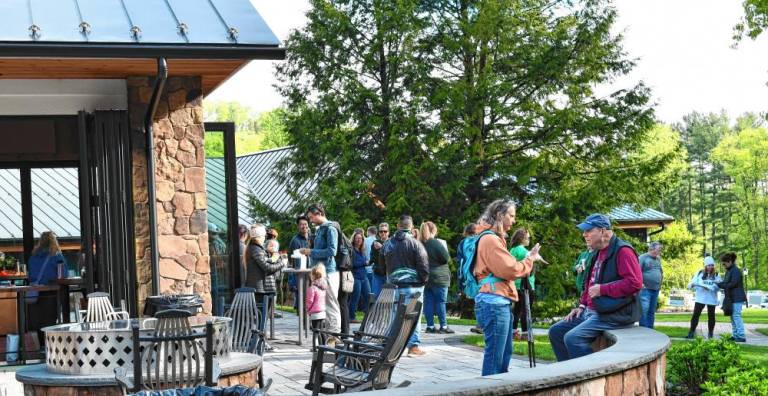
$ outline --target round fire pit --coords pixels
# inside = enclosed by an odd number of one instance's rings
[[[151,335],[157,322],[155,318],[139,318],[141,319],[119,320],[105,322],[81,323],[57,325],[44,328],[46,344],[46,365],[48,372],[73,375],[114,374],[114,368],[133,365],[133,345],[131,333],[132,325],[138,323],[142,335]],[[214,357],[220,360],[225,359],[229,356],[231,343],[229,330],[231,319],[224,317],[214,317],[196,316],[188,318],[193,331],[203,333],[207,321],[213,320],[213,348]]]

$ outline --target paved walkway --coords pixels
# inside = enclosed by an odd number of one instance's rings
[[[751,345],[768,346],[768,336],[763,335],[754,330],[757,328],[768,328],[768,325],[764,324],[745,324],[745,329],[747,344]],[[730,323],[725,323],[717,322],[715,326],[714,333],[715,337],[717,337],[724,333],[731,334],[732,328]],[[656,321],[654,326],[665,326],[689,328],[691,322],[662,322]],[[707,328],[706,316],[703,316],[700,320],[696,333],[700,336],[706,336]]]
[[[483,353],[480,349],[462,344],[461,337],[474,333],[469,332],[470,326],[451,326],[457,333],[450,335],[421,333],[422,347],[426,355],[414,359],[404,354],[393,373],[392,381],[396,384],[407,380],[415,383],[452,381],[479,376],[481,371]],[[265,354],[265,375],[272,378],[274,382],[269,395],[308,395],[312,393],[304,389],[309,376],[311,361],[311,355],[308,348],[285,342],[271,341],[278,350]],[[298,318],[293,314],[284,314],[284,319],[276,319],[276,338],[281,338],[289,334],[293,340]],[[513,359],[511,365],[516,368],[528,368],[527,360]]]

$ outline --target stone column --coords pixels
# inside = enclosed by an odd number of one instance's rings
[[[167,81],[155,115],[153,124],[156,185],[160,287],[161,294],[178,294],[199,293],[204,299],[204,313],[211,314],[210,273],[207,222],[207,200],[205,180],[205,157],[203,145],[204,132],[201,81],[200,77],[170,77]],[[129,101],[129,113],[133,137],[133,178],[136,242],[138,291],[138,302],[141,310],[146,296],[151,294],[151,264],[150,260],[145,148],[143,126],[143,119],[152,93],[154,77],[132,77],[127,80]]]

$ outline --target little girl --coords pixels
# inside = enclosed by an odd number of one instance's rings
[[[325,329],[326,309],[325,310],[327,284],[325,279],[326,275],[326,271],[323,264],[317,264],[310,273],[311,285],[307,291],[306,300],[306,309],[310,316],[312,329]]]

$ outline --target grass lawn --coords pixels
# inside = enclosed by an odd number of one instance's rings
[[[535,335],[535,351],[537,360],[542,359],[540,360],[556,361],[555,356],[549,341],[548,336],[544,335]],[[470,335],[462,338],[464,343],[482,348],[484,347],[484,335]],[[513,354],[527,357],[528,346],[526,341],[514,341],[514,347]]]
[[[672,338],[685,338],[688,334],[688,327],[660,326],[654,326],[654,330],[664,334]]]
[[[760,365],[768,365],[768,346],[761,346],[736,343],[736,345],[740,348],[741,352],[741,356],[750,362]],[[672,344],[677,344],[687,342],[690,340],[671,340]]]
[[[768,328],[757,328],[754,330],[763,335],[768,336]]]
[[[756,324],[768,324],[768,309],[754,308],[747,309],[744,309],[742,315],[745,323]],[[655,322],[689,322],[691,318],[692,313],[688,312],[682,313],[657,313],[655,316]],[[718,307],[716,311],[716,322],[730,323],[730,317],[727,317],[722,314],[722,310]]]

